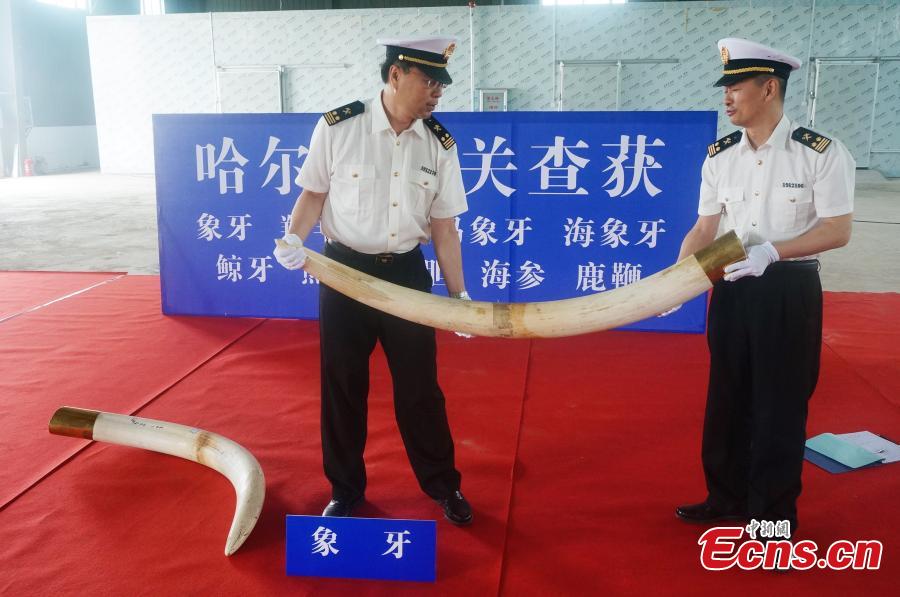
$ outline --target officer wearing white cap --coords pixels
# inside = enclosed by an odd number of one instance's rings
[[[743,80],[760,75],[769,75],[779,77],[786,82],[791,72],[800,68],[801,64],[800,60],[776,49],[754,42],[738,38],[726,38],[718,41],[719,51],[723,65],[723,73],[714,86],[728,86]]]
[[[448,61],[455,49],[457,39],[453,37],[416,37],[412,38],[380,38],[376,42],[387,47],[385,64],[392,64],[396,62],[405,62],[415,67],[427,76],[444,84],[448,85],[452,83],[452,79],[447,69]]]
[[[724,87],[725,114],[740,129],[710,144],[703,168],[697,221],[683,241],[679,259],[696,251],[727,230],[734,229],[748,249],[748,258],[725,268],[726,278],[714,286],[709,309],[708,340],[711,356],[708,392],[703,434],[702,459],[708,493],[705,501],[676,508],[676,514],[684,520],[705,523],[731,519],[786,520],[796,529],[808,403],[818,379],[821,343],[822,305],[818,253],[845,245],[850,239],[854,192],[855,162],[841,142],[798,125],[783,114],[784,93],[790,73],[800,67],[800,60],[775,49],[736,37],[717,42],[724,70],[716,85]]]
[[[284,239],[291,247],[275,249],[276,260],[289,270],[301,267],[306,259],[302,243],[319,219],[326,239],[325,255],[366,273],[426,293],[433,285],[419,245],[432,241],[450,296],[468,301],[463,278],[460,242],[454,219],[468,209],[454,137],[432,115],[446,86],[453,81],[446,69],[457,40],[446,36],[378,40],[387,49],[381,72],[384,87],[374,99],[354,102],[324,113],[314,130],[308,154],[299,176],[302,192],[293,210],[290,230]],[[396,419],[411,464],[422,490],[440,504],[449,522],[467,525],[472,519],[471,507],[460,491],[461,476],[455,467],[454,446],[447,419],[444,396],[437,382],[435,329],[387,315],[321,285],[320,290],[320,337],[322,404],[321,422],[324,470],[332,486],[332,498],[322,515],[348,517],[363,498],[367,480],[363,456],[367,432],[367,397],[369,385],[369,357],[380,340],[392,374]]]

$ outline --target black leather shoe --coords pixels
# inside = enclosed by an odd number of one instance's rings
[[[362,501],[363,497],[358,497],[352,500],[332,499],[325,508],[322,514],[325,517],[349,517],[356,506]]]
[[[456,491],[448,497],[443,499],[435,500],[442,508],[446,519],[452,523],[461,526],[471,524],[473,517],[472,511],[469,503],[460,491]]]
[[[747,518],[746,512],[739,510],[732,510],[726,511],[720,510],[710,505],[706,502],[702,502],[697,504],[678,506],[675,510],[676,515],[683,520],[690,522],[703,523],[707,523],[731,520],[739,520]]]

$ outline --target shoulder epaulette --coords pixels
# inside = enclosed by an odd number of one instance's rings
[[[452,136],[435,118],[431,117],[423,121],[427,128],[429,128],[444,148],[448,150],[455,145],[455,141]]]
[[[324,113],[323,117],[328,125],[331,126],[365,112],[365,104],[359,100],[346,105]]]
[[[708,146],[708,155],[710,158],[735,145],[739,142],[742,137],[742,131],[736,131],[718,140],[714,143]]]
[[[823,153],[827,147],[831,144],[832,140],[820,134],[806,128],[800,127],[793,132],[791,138],[810,148],[819,153]]]

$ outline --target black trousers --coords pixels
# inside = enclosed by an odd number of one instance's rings
[[[822,323],[822,294],[817,261],[776,262],[760,277],[746,277],[734,282],[721,281],[714,286],[709,310],[708,343],[711,355],[708,395],[703,434],[702,458],[710,504],[724,510],[746,510],[751,517],[760,520],[789,520],[793,530],[797,523],[797,499],[801,492],[801,473],[806,435],[807,407],[817,382],[820,362]]]
[[[447,419],[444,396],[437,381],[435,329],[389,315],[360,303],[322,285],[320,289],[320,345],[322,390],[321,425],[324,471],[331,484],[333,498],[351,500],[364,495],[367,479],[363,455],[367,436],[367,399],[369,388],[369,359],[377,341],[381,342],[392,375],[395,416],[410,463],[423,492],[436,499],[445,498],[460,488],[461,477],[454,464],[454,446]],[[382,259],[351,251],[343,246],[328,244],[324,252],[326,256],[366,273],[393,283],[425,292],[430,292],[432,281],[419,248],[404,254]]]

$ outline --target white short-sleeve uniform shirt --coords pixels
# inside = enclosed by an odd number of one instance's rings
[[[799,126],[784,115],[767,142],[754,150],[745,132],[733,146],[705,159],[702,169],[702,180],[698,213],[702,216],[721,214],[719,235],[733,229],[746,246],[789,240],[800,236],[815,226],[819,218],[844,215],[853,212],[855,175],[855,161],[843,144],[833,139],[821,153],[790,137]]]
[[[379,96],[364,102],[365,112],[329,126],[322,117],[314,129],[309,151],[298,178],[299,185],[310,191],[327,194],[321,219],[323,233],[328,238],[363,253],[406,252],[431,239],[431,218],[451,218],[466,212],[467,206],[456,145],[447,150],[421,120],[416,120],[411,127],[397,135],[391,127]]]

